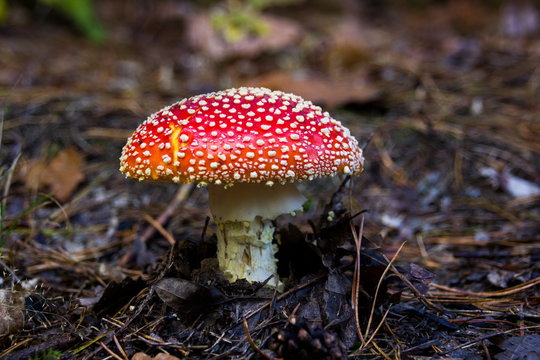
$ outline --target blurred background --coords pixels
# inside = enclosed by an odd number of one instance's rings
[[[0,178],[2,266],[6,275],[0,283],[6,289],[18,279],[39,279],[49,293],[91,298],[109,282],[131,276],[148,276],[152,264],[166,253],[170,243],[157,231],[144,246],[133,247],[150,223],[164,213],[179,189],[175,185],[125,180],[118,171],[118,156],[128,136],[148,115],[184,97],[232,87],[261,86],[298,94],[321,106],[346,125],[365,148],[366,170],[351,182],[347,204],[354,212],[366,210],[364,235],[391,256],[406,241],[397,263],[416,263],[430,270],[441,285],[477,291],[491,291],[527,284],[540,276],[540,32],[540,6],[537,1],[403,0],[230,0],[210,1],[0,0]],[[208,215],[205,189],[193,189],[161,224],[173,238],[199,242]],[[285,228],[291,221],[303,232],[312,232],[309,221],[325,215],[322,210],[343,179],[332,178],[301,185],[310,200],[303,214],[279,220]],[[522,301],[538,302],[539,294],[519,294]],[[500,304],[501,320],[515,302]],[[135,258],[125,256],[135,250]]]
[[[77,202],[101,195],[101,202],[119,198],[131,203],[137,197],[147,207],[166,192],[175,190],[173,186],[144,184],[132,192],[124,190],[139,185],[122,179],[116,170],[119,151],[134,128],[151,113],[182,98],[201,93],[237,86],[262,86],[295,93],[322,106],[349,127],[362,145],[366,145],[366,172],[355,180],[357,209],[368,209],[371,219],[410,237],[422,227],[434,226],[462,231],[468,228],[474,234],[490,231],[463,223],[472,221],[470,211],[491,209],[480,224],[509,220],[514,225],[520,215],[510,214],[506,201],[539,194],[538,125],[540,90],[540,9],[534,1],[392,1],[314,0],[143,1],[55,0],[20,1],[0,1],[0,71],[2,131],[1,158],[5,184],[7,173],[13,186],[3,199],[10,217],[16,216],[33,201],[27,193],[51,193],[60,204],[73,203],[73,197],[87,189]],[[316,187],[330,186],[326,198],[337,181],[318,182]],[[425,213],[433,214],[429,221],[414,218]],[[449,221],[444,213],[460,209]],[[495,204],[483,195],[497,198]]]

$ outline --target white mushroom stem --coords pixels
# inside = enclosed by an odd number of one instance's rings
[[[236,222],[228,221],[221,223],[217,223],[218,229],[217,235],[218,239],[218,247],[217,254],[220,267],[230,282],[240,279],[246,279],[251,282],[256,281],[262,282],[274,275],[268,282],[268,286],[275,287],[280,284],[277,275],[277,262],[274,255],[277,251],[277,245],[272,243],[274,230],[271,220],[264,220],[260,217],[256,217],[255,221],[247,222]]]
[[[266,285],[281,290],[282,285],[277,274],[277,261],[275,257],[277,250],[277,245],[272,242],[275,229],[272,220],[281,214],[290,213],[300,209],[305,199],[293,183],[269,186],[262,184],[252,184],[240,183],[228,188],[215,185],[209,185],[209,203],[212,214],[217,226],[218,250],[218,259],[220,268],[230,281],[245,279],[250,282],[262,282],[273,276]]]

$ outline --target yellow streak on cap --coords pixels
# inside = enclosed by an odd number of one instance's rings
[[[173,164],[177,163],[178,157],[178,153],[180,146],[180,141],[179,137],[182,130],[182,126],[175,126],[175,124],[171,123],[169,125],[172,130],[172,132],[170,136],[170,143],[173,150]],[[185,147],[187,144],[183,143],[181,147]]]

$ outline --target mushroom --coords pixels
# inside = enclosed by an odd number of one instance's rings
[[[299,210],[306,201],[293,182],[340,174],[358,174],[362,170],[363,156],[356,140],[345,127],[320,108],[298,96],[268,89],[243,87],[196,96],[182,100],[155,113],[139,126],[123,148],[120,169],[126,176],[142,180],[150,179],[184,183],[198,182],[203,185],[208,185],[210,210],[217,226],[218,252],[217,256],[220,268],[231,282],[240,279],[261,282],[268,280],[267,285],[278,289],[282,287],[277,275],[276,244],[272,242],[275,229],[273,221],[277,216]]]

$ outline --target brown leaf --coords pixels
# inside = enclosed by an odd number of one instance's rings
[[[331,108],[350,103],[362,103],[376,99],[380,92],[371,84],[367,81],[366,76],[361,75],[345,77],[331,78],[309,74],[294,74],[283,72],[274,72],[262,76],[249,82],[248,85],[266,87],[275,90],[281,90],[299,95],[318,104]]]
[[[142,352],[138,352],[132,356],[131,360],[152,360],[152,357]]]
[[[408,280],[412,283],[419,292],[424,295],[428,292],[430,285],[434,276],[434,274],[420,266],[413,263],[411,263],[409,272],[406,276]]]
[[[155,360],[179,360],[179,358],[171,355],[169,354],[161,353],[157,355],[152,359]]]
[[[201,286],[186,280],[174,278],[165,278],[155,285],[155,291],[162,301],[171,307],[176,308],[194,294],[201,289]]]
[[[157,294],[164,303],[174,309],[178,309],[188,305],[192,311],[196,311],[201,308],[204,308],[214,303],[223,299],[223,295],[213,288],[204,287],[190,281],[178,278],[164,278],[155,285],[154,287]]]
[[[40,189],[51,192],[58,200],[62,202],[66,201],[79,184],[84,178],[82,171],[82,167],[84,163],[84,159],[75,148],[70,147],[62,150],[51,160],[41,159],[29,161],[27,166],[22,171],[25,184],[29,189]]]
[[[170,354],[162,353],[158,354],[154,357],[152,357],[142,352],[137,352],[139,353],[134,354],[131,360],[179,360],[179,358],[171,355]]]
[[[277,51],[291,45],[295,44],[300,38],[302,34],[302,30],[296,22],[279,17],[262,15],[261,17],[267,27],[267,31],[263,35],[257,36],[249,36],[239,41],[232,43],[227,42],[212,25],[211,20],[208,14],[200,14],[188,19],[188,38],[192,46],[215,60],[221,60],[231,56],[240,57],[251,57],[256,56],[265,51]]]

